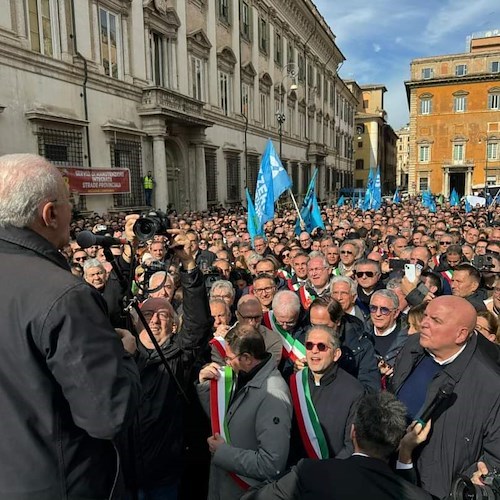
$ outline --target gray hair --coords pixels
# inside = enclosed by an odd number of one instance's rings
[[[277,292],[272,302],[272,308],[275,312],[278,308],[281,311],[291,311],[295,313],[299,312],[301,307],[299,298],[296,293],[290,290],[282,290]]]
[[[307,330],[306,335],[306,342],[311,334],[311,332],[319,330],[324,332],[328,334],[330,345],[335,349],[340,348],[340,340],[336,333],[334,329],[329,327],[325,325],[315,325],[317,326],[312,326]]]
[[[322,261],[323,265],[323,267],[327,268],[331,267],[327,260],[325,255],[322,252],[318,251],[313,251],[309,253],[309,257],[308,264],[309,266],[310,261],[314,259],[318,259]]]
[[[229,319],[230,317],[231,319],[231,309],[229,305],[222,299],[219,298],[209,299],[209,305],[223,305],[224,307],[225,312]]]
[[[213,295],[215,291],[219,290],[231,294],[232,298],[234,299],[235,294],[235,290],[232,283],[230,281],[226,280],[218,280],[213,283],[211,288],[210,291],[210,299],[214,299]]]
[[[56,167],[40,156],[29,154],[11,154],[0,157],[0,228],[9,225],[21,228],[31,226],[39,215],[39,210],[41,202],[58,199],[62,178]]]
[[[84,274],[91,268],[96,268],[96,267],[100,268],[105,271],[105,268],[101,261],[95,258],[90,258],[92,259],[88,259],[84,262],[83,267]]]
[[[160,283],[163,283],[162,287],[163,286],[169,281],[171,281],[174,286],[174,280],[172,276],[170,275],[165,271],[158,271],[153,274],[150,277],[148,285],[150,289],[155,288],[153,285],[154,281],[158,279]],[[160,285],[155,285],[158,286]]]
[[[394,309],[399,309],[399,299],[395,292],[391,291],[393,290],[382,289],[374,292],[371,298],[371,299],[370,303],[375,297],[379,296],[384,297],[392,301]]]
[[[336,283],[344,283],[348,284],[350,288],[351,294],[357,294],[357,283],[352,280],[351,278],[344,276],[334,276],[332,279],[330,289],[330,293],[334,292],[333,291],[333,288]]]
[[[355,270],[357,271],[359,266],[362,265],[370,265],[375,268],[375,272],[378,274],[382,273],[381,272],[380,265],[377,261],[369,259],[361,259],[355,262]]]

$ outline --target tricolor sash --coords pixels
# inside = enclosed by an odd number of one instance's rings
[[[290,387],[294,409],[302,441],[304,445],[308,457],[312,459],[325,459],[329,458],[328,446],[311,397],[308,380],[309,374],[309,370],[307,367],[293,374],[290,379]]]
[[[215,337],[209,341],[209,344],[214,346],[216,348],[223,360],[225,359],[227,355],[226,352],[226,348],[227,344],[224,338],[220,336]]]
[[[453,271],[452,270],[449,270],[441,272],[442,276],[451,284],[452,279],[453,275]]]
[[[214,436],[217,432],[224,439],[226,443],[230,444],[230,438],[227,425],[226,416],[234,384],[234,373],[230,366],[225,366],[219,370],[220,376],[217,380],[213,378],[210,382],[210,410],[212,433]],[[228,473],[238,485],[242,489],[247,490],[251,487],[244,479],[233,472],[228,471]]]
[[[304,345],[296,339],[280,325],[278,323],[272,311],[266,311],[263,315],[263,321],[265,326],[270,329],[279,334],[282,342],[282,351],[283,357],[290,359],[293,362],[300,360],[306,357],[306,350]]]
[[[301,303],[304,308],[304,309],[308,310],[311,304],[317,296],[311,293],[307,290],[306,285],[304,285],[300,287],[299,292],[299,296]]]

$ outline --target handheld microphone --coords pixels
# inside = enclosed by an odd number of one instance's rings
[[[76,240],[79,246],[84,249],[96,245],[104,247],[109,247],[124,244],[128,241],[122,238],[114,238],[110,236],[105,236],[97,235],[89,231],[82,231],[78,233]]]
[[[449,383],[444,384],[438,389],[437,393],[433,399],[425,409],[422,412],[419,418],[415,419],[424,427],[428,421],[433,418],[435,414],[441,405],[453,394],[454,386],[452,383],[448,382]]]

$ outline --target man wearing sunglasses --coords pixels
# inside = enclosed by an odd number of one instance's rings
[[[364,314],[369,314],[369,306],[371,296],[376,290],[384,288],[384,284],[380,281],[381,275],[380,266],[378,262],[368,259],[358,260],[355,266],[355,274],[354,274],[357,284],[357,302]]]
[[[350,429],[353,417],[355,404],[364,393],[363,385],[337,365],[342,353],[340,346],[340,341],[334,330],[324,325],[312,326],[307,332],[305,339],[308,387],[312,402],[324,435],[328,449],[328,457],[346,458],[351,455],[353,450],[350,438]],[[292,427],[291,454],[291,463],[295,464],[299,459],[308,457],[303,440],[298,431],[298,427]],[[302,415],[306,408],[296,398],[292,398],[296,417]],[[303,374],[302,369],[294,376],[300,380]]]
[[[370,302],[370,317],[372,326],[368,329],[374,342],[376,354],[379,361],[379,368],[382,374],[386,375],[390,374],[395,361],[396,357],[408,338],[407,328],[399,318],[399,300],[396,294],[390,290],[379,290],[373,293]]]

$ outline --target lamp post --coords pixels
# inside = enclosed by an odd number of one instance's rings
[[[283,83],[288,77],[292,78],[293,82],[291,86],[290,85],[290,90],[296,90],[298,87],[296,83],[296,78],[298,74],[297,65],[294,63],[288,63],[283,67],[282,74],[283,76],[281,80],[279,85],[280,105],[280,109],[276,113],[276,118],[278,123],[279,131],[279,152],[280,160],[282,157],[282,147],[283,125],[285,123],[286,117],[284,107],[284,95],[285,91]]]

